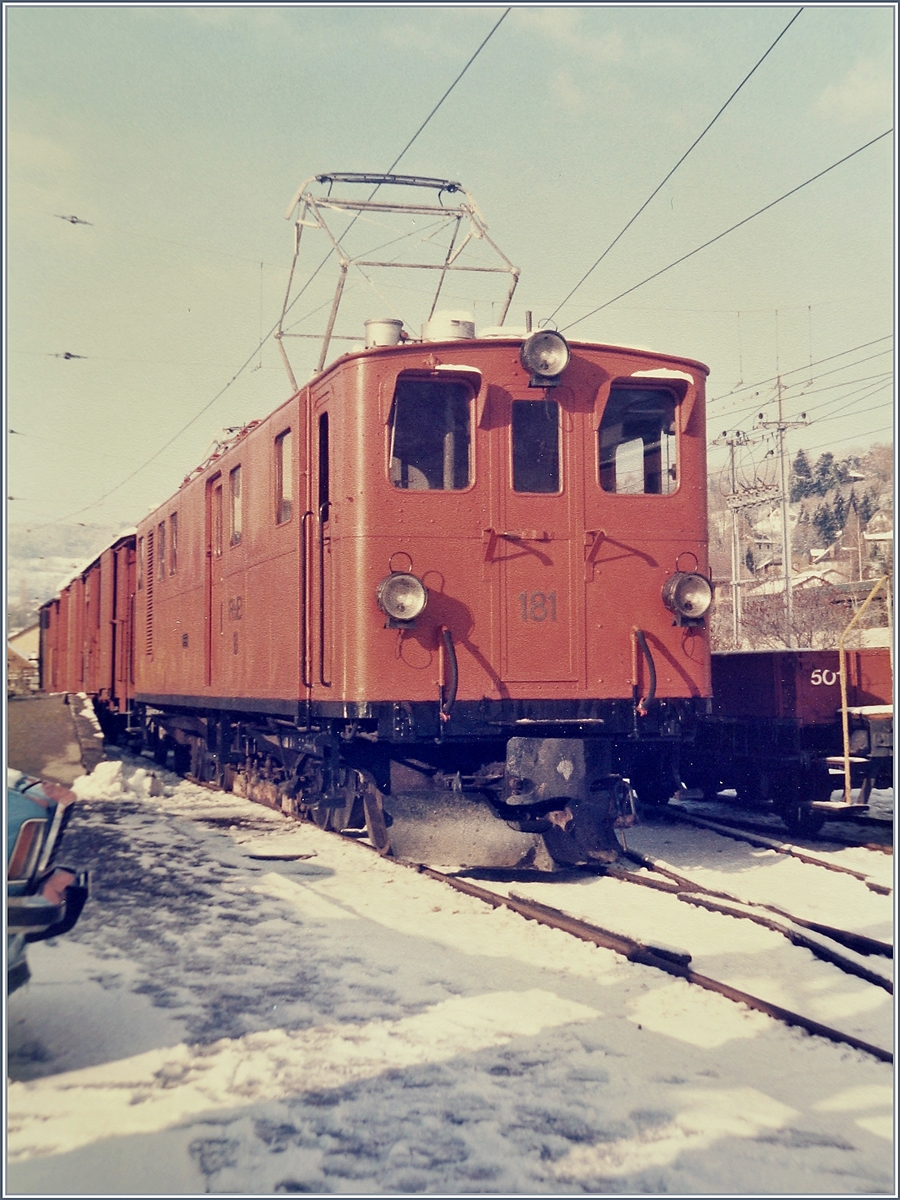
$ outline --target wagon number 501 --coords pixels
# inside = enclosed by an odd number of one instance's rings
[[[837,672],[830,670],[821,670],[817,669],[812,672],[811,677],[811,683],[813,686],[824,685],[830,686],[836,684],[838,677]]]
[[[540,591],[530,593],[524,592],[519,595],[521,610],[521,619],[526,622],[531,621],[540,622],[549,619],[555,622],[557,618],[556,609],[556,592],[546,593]]]

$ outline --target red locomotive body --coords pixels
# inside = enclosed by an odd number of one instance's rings
[[[709,662],[703,628],[676,626],[659,597],[678,560],[705,570],[703,369],[694,364],[602,347],[576,346],[564,387],[536,400],[518,360],[519,343],[490,341],[371,350],[344,358],[298,396],[237,440],[138,528],[136,695],[139,701],[231,708],[233,697],[245,697],[261,710],[296,716],[301,702],[352,720],[375,702],[431,704],[432,736],[439,731],[437,712],[449,682],[441,632],[451,631],[458,667],[456,713],[486,702],[631,700],[634,682],[632,626],[644,628],[654,657],[659,698],[708,696]],[[597,436],[611,392],[677,416],[678,484],[670,492],[603,490]],[[414,626],[387,628],[376,600],[377,585],[392,572],[413,572],[427,586],[428,602]],[[536,479],[516,479],[516,455],[539,456],[552,439],[553,462],[527,466]],[[696,382],[643,377],[646,372],[676,369]],[[450,436],[463,443],[450,467],[441,457]],[[448,406],[455,427],[443,427]]]
[[[397,335],[341,357],[273,413],[241,431],[137,527],[132,639],[134,694],[115,683],[106,705],[144,730],[161,762],[172,749],[176,767],[336,827],[366,824],[377,845],[408,857],[502,863],[537,861],[547,844],[557,861],[586,861],[609,853],[613,818],[630,804],[629,777],[644,801],[665,802],[679,784],[679,750],[710,693],[704,391],[706,367],[686,359],[585,342],[568,345],[558,333],[425,331],[415,342]],[[453,193],[459,184],[376,177]],[[451,831],[457,849],[443,853],[439,831]],[[474,206],[448,212],[477,222]]]
[[[159,736],[174,741],[180,765],[215,778],[238,772],[241,788],[332,807],[346,795],[348,767],[396,797],[401,766],[418,796],[440,775],[484,790],[501,775],[509,738],[527,734],[591,740],[605,754],[603,774],[628,773],[648,799],[665,799],[677,786],[678,744],[699,698],[710,695],[708,640],[702,619],[680,621],[662,600],[667,581],[706,573],[704,368],[696,363],[610,347],[576,344],[558,386],[533,388],[520,359],[522,339],[494,338],[376,348],[345,356],[285,405],[241,435],[138,527],[135,626],[135,701],[148,709]],[[421,589],[425,607],[405,620],[377,600],[385,587]],[[430,807],[432,822],[444,815],[452,788]]]

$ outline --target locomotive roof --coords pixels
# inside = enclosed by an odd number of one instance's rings
[[[426,351],[448,351],[458,354],[468,353],[474,350],[481,351],[492,347],[523,344],[528,334],[511,332],[508,336],[494,335],[469,339],[412,340],[394,346],[362,348],[347,352],[334,360],[297,391],[301,391],[319,381],[349,361],[367,357],[411,356]],[[709,376],[709,367],[698,360],[640,347],[633,347],[583,340],[569,339],[568,343],[572,348],[642,357],[659,364],[662,359],[668,364],[679,364],[705,376]],[[444,368],[461,364],[443,363]]]

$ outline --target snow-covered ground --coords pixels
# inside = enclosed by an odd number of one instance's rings
[[[103,764],[76,785],[84,799],[68,833],[68,854],[93,870],[94,892],[80,923],[68,937],[30,948],[33,982],[9,998],[8,1194],[398,1193],[489,1194],[577,1193],[895,1194],[892,1068],[866,1054],[804,1034],[720,997],[470,898],[360,847],[236,797],[214,793],[128,760]],[[842,1027],[890,1035],[891,998],[746,923],[684,909],[684,925],[664,926],[659,893],[603,879],[609,907],[590,916],[610,928],[630,920],[645,940],[653,940],[645,917],[656,904],[657,941],[686,944],[699,970],[780,987],[793,1008],[808,1000]],[[792,872],[804,866],[746,845],[712,864],[708,831],[646,827],[628,831],[629,844],[745,899],[771,898],[776,877],[784,906],[797,915],[828,912],[874,936],[884,938],[893,903],[857,881],[813,868],[828,884]],[[857,849],[833,853],[864,860],[892,881],[892,860]]]

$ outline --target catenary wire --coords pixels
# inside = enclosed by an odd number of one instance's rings
[[[869,148],[894,131],[890,128],[803,182],[722,232],[626,290],[563,327],[564,332],[606,308],[694,256],[814,182]]]
[[[97,506],[124,486],[150,465],[220,399],[256,357],[262,347],[279,327],[280,319],[271,328],[224,386],[192,417],[153,454],[118,483],[89,504],[48,524],[63,523]],[[461,80],[511,10],[508,6],[454,80],[402,150],[388,168],[387,175],[396,167]],[[331,255],[330,251],[295,299],[294,304]]]
[[[772,51],[803,11],[801,7],[731,94],[707,125],[659,184],[588,270],[546,319],[548,324],[556,315],[569,301],[638,218],[710,130],[744,86]]]
[[[783,381],[786,376],[802,372],[809,372],[811,368],[877,344],[881,341],[891,339],[894,334],[888,334],[810,363],[806,363],[799,367],[788,370],[754,383],[738,385],[729,392],[709,399],[706,403],[711,404],[737,395],[741,392],[756,387],[762,387],[769,383],[777,382],[780,377]]]
[[[817,372],[813,378],[804,382],[784,383],[784,375],[802,372],[810,374],[811,368],[819,365],[815,363],[782,374],[749,386],[754,387],[762,387],[768,384],[777,384],[780,378],[785,391],[806,387],[809,382],[815,382],[819,379],[848,370],[852,367],[871,361],[876,358],[892,353],[892,349],[888,348],[841,365],[824,372]],[[739,390],[711,399],[708,404],[723,400],[733,399],[739,396]],[[830,357],[842,357],[853,351],[846,351],[843,355]],[[830,359],[825,359],[821,362],[826,362]],[[742,387],[740,391],[746,390]]]
[[[743,406],[736,411],[729,412],[725,411],[717,413],[715,420],[724,420],[726,417],[735,422],[745,420],[765,406],[776,402],[777,396],[762,398],[757,397],[753,398],[753,404]],[[884,372],[876,376],[862,377],[856,380],[847,380],[829,386],[832,388],[856,386],[854,384],[876,378],[881,378],[893,372]],[[843,399],[840,395],[807,407],[807,411],[811,411],[817,407]],[[813,394],[813,392],[805,392],[787,397],[794,404],[804,399],[806,395]],[[830,390],[827,388],[813,390],[815,391]]]

